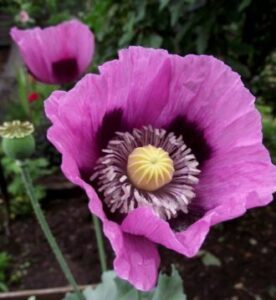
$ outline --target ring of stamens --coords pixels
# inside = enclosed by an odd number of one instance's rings
[[[163,219],[169,219],[177,216],[180,211],[187,213],[189,204],[195,196],[194,187],[198,182],[198,175],[200,172],[197,167],[198,163],[195,157],[187,147],[184,142],[182,136],[176,137],[174,133],[168,133],[163,129],[156,129],[150,126],[146,126],[141,129],[134,129],[132,133],[126,132],[117,132],[115,138],[110,141],[106,149],[103,150],[104,155],[98,159],[91,180],[97,182],[98,191],[103,194],[103,199],[106,204],[113,213],[117,211],[123,214],[128,212],[138,207],[149,206]],[[149,152],[160,148],[159,159],[165,158],[166,165],[171,160],[172,164],[172,168],[165,166],[170,173],[164,180],[159,178],[149,188],[145,180],[142,186],[138,184],[139,176],[134,180],[132,174],[138,174],[135,169],[130,167],[133,162],[132,156],[136,154],[139,148],[147,149]]]

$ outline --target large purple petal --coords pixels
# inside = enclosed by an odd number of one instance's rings
[[[121,107],[124,111],[124,118],[131,128],[135,127],[138,128],[145,125],[151,124],[158,127],[157,121],[164,108],[167,104],[171,78],[171,69],[169,57],[167,51],[163,50],[145,49],[141,47],[130,47],[130,49],[119,51],[119,59],[106,63],[99,68],[101,75],[105,78],[109,92],[108,98],[109,106]]]
[[[204,138],[212,148],[212,155],[202,166],[199,184],[196,188],[196,198],[193,202],[204,211],[203,217],[181,232],[175,233],[166,221],[160,220],[150,209],[140,208],[128,214],[122,225],[123,230],[129,233],[144,236],[153,241],[188,256],[192,256],[196,254],[209,230],[210,226],[241,215],[249,208],[266,205],[272,200],[272,193],[276,191],[276,177],[275,168],[272,164],[268,153],[262,144],[261,122],[260,116],[254,105],[254,98],[244,86],[241,81],[239,75],[234,72],[227,66],[213,57],[189,55],[183,58],[178,56],[171,56],[173,70],[172,75],[170,94],[166,108],[167,112],[160,116],[164,124],[171,121],[181,113],[184,120],[197,125],[202,129]]]
[[[160,262],[160,258],[155,244],[149,240],[143,237],[125,233],[123,233],[123,242],[120,249],[116,250],[117,256],[114,262],[114,266],[115,270],[120,277],[131,282],[136,288],[140,290],[147,291],[154,287],[158,276],[158,269]]]
[[[238,74],[234,72],[227,66],[220,61],[210,56],[201,56],[189,55],[185,57],[171,56],[174,68],[174,76],[179,79],[174,82],[181,82],[171,91],[168,109],[168,115],[176,115],[179,111],[183,111],[183,117],[196,124],[202,129],[205,138],[212,150],[211,158],[204,164],[196,192],[201,205],[209,209],[224,203],[227,199],[235,197],[245,202],[249,193],[256,192],[260,199],[271,199],[271,194],[276,190],[276,180],[273,166],[268,153],[262,144],[261,120],[260,115],[254,105],[254,98],[244,86]],[[250,198],[245,207],[254,207],[254,203],[250,203]],[[267,205],[267,200],[262,203]]]
[[[211,227],[218,223],[238,217],[244,214],[249,206],[248,203],[253,203],[257,206],[262,206],[267,204],[272,201],[272,195],[260,199],[256,193],[253,192],[248,194],[245,201],[240,201],[240,199],[236,197],[225,201],[223,205],[219,205],[209,211],[201,218],[188,227],[187,229],[176,233],[167,222],[161,219],[148,207],[139,208],[129,213],[122,223],[122,229],[127,233],[146,237],[153,242],[157,243],[188,257],[192,257],[197,254],[205,239]]]
[[[155,244],[148,240],[142,237],[135,237],[123,232],[118,224],[107,219],[102,207],[102,203],[98,196],[91,186],[83,180],[83,176],[91,174],[93,166],[98,154],[94,141],[97,130],[101,123],[106,108],[104,99],[106,99],[105,86],[99,88],[99,77],[95,75],[87,75],[70,93],[62,92],[55,92],[45,101],[45,110],[48,117],[54,125],[48,130],[48,138],[52,142],[62,155],[62,170],[66,177],[72,182],[85,190],[90,200],[89,205],[90,211],[102,220],[104,232],[110,241],[113,248],[116,254],[116,258],[114,262],[114,267],[118,275],[129,281],[137,288],[143,290],[148,290],[154,287],[157,277],[157,272],[159,264],[159,256]]]

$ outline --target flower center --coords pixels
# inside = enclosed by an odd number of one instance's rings
[[[147,206],[152,208],[158,216],[164,219],[169,219],[177,216],[179,212],[187,213],[189,204],[195,196],[194,187],[198,181],[197,175],[201,172],[197,169],[198,163],[194,156],[184,142],[182,136],[176,137],[173,132],[168,133],[162,129],[155,129],[150,126],[146,126],[141,129],[135,129],[131,132],[117,132],[116,137],[109,142],[107,148],[103,150],[104,155],[99,158],[94,169],[94,173],[91,177],[92,181],[96,180],[98,191],[103,195],[103,200],[112,213],[116,211],[123,214],[127,213],[135,208]]]
[[[155,191],[172,181],[174,171],[173,162],[168,153],[161,148],[158,148],[151,145],[147,145],[147,146],[135,148],[131,153],[128,158],[127,169],[127,173],[131,182],[135,185],[134,186],[145,191]]]
[[[4,138],[14,139],[15,138],[22,138],[28,136],[32,134],[34,130],[34,128],[33,124],[27,121],[23,122],[22,122],[18,120],[15,120],[11,122],[4,122],[3,125],[0,126],[0,136]]]

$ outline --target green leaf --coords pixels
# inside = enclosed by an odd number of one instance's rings
[[[79,300],[79,296],[78,298],[77,294],[71,293],[67,293],[63,299],[64,300]]]
[[[179,18],[180,14],[180,7],[181,3],[178,3],[170,7],[171,22],[171,26],[175,26],[175,25],[177,22]]]
[[[84,290],[83,294],[86,300],[153,300],[186,300],[186,297],[183,291],[183,286],[181,277],[173,265],[171,276],[160,274],[157,287],[153,291],[147,292],[139,292],[131,285],[127,281],[117,278],[115,272],[109,271],[103,273],[102,278],[102,282],[95,288],[89,287]],[[78,300],[76,294],[72,293],[67,293],[63,300]]]
[[[123,34],[119,40],[118,44],[119,44],[120,47],[124,47],[128,44],[129,44],[132,39],[133,38],[135,34],[134,31],[127,31],[127,32]]]
[[[117,277],[116,276],[115,281],[117,287],[118,293],[118,298],[123,297],[123,296],[128,294],[132,289],[133,291],[133,286],[128,283],[128,282]]]
[[[211,253],[207,251],[202,250],[202,251],[199,252],[199,254],[201,257],[202,263],[206,266],[216,266],[220,267],[221,265],[221,261],[215,256]]]
[[[160,0],[159,3],[160,1],[159,7],[159,11],[162,11],[167,5],[168,7],[168,5],[170,1],[171,0]]]
[[[112,271],[108,271],[102,274],[102,283],[98,284],[96,288],[89,287],[84,290],[83,294],[86,300],[118,300],[118,294],[117,287],[115,281],[116,274]],[[79,300],[78,296],[74,293],[67,293],[64,299],[62,300]]]
[[[140,291],[141,296],[141,300],[152,300],[152,298],[154,294],[154,292],[143,292],[145,293],[141,292]]]
[[[121,297],[118,296],[117,299],[120,300],[139,300],[139,298],[138,291],[134,289],[132,289],[123,296]]]
[[[136,18],[136,22],[138,22],[144,19],[145,17],[146,11],[146,7],[147,1],[139,1],[139,5],[137,9],[138,9]]]
[[[164,274],[159,275],[158,285],[157,286],[153,296],[152,300],[186,300],[186,297],[183,290],[183,286],[182,279],[179,274],[175,267],[173,265],[172,269],[172,273],[171,276],[163,275]]]
[[[163,40],[164,39],[160,36],[156,34],[154,34],[150,36],[150,46],[154,48],[158,48],[161,47]]]
[[[150,36],[146,37],[146,38],[143,42],[142,44],[147,47],[158,48],[162,45],[163,39],[162,37],[157,34],[151,34]]]
[[[197,53],[200,54],[204,53],[206,50],[208,45],[208,41],[209,37],[207,32],[203,27],[199,27],[201,28],[198,28],[198,33],[197,37],[196,42]]]
[[[5,281],[6,281],[6,271],[7,271],[10,260],[10,256],[5,252],[0,252],[0,291],[4,291],[4,292],[8,290],[8,288]]]
[[[86,289],[85,289],[83,293],[86,299],[87,300],[97,300],[101,299],[102,300],[115,300],[119,299],[117,297],[118,293],[116,284],[115,279],[116,275],[114,271],[108,271],[102,274],[102,283],[101,283],[94,289],[90,287]]]
[[[0,283],[0,292],[7,292],[8,290],[7,286],[5,286],[7,285],[1,282]]]
[[[238,8],[238,11],[241,12],[251,4],[252,0],[243,0],[240,4]]]

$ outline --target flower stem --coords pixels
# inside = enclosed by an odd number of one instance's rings
[[[27,193],[31,201],[32,206],[35,214],[43,232],[52,250],[55,255],[58,262],[65,276],[69,283],[73,288],[79,300],[84,300],[84,297],[79,289],[77,284],[66,261],[53,235],[49,226],[42,210],[35,196],[34,190],[31,178],[27,167],[26,162],[18,161],[18,164],[20,168],[22,176],[22,180],[24,184]]]
[[[102,272],[105,272],[107,269],[106,255],[104,246],[104,242],[101,228],[99,220],[94,214],[93,216],[93,222],[94,228],[96,235],[97,245],[98,251],[101,267]]]
[[[10,237],[11,234],[10,229],[10,199],[9,194],[7,188],[7,183],[4,172],[1,162],[1,156],[0,158],[0,192],[4,201],[4,219],[3,224],[5,231],[6,236],[9,237]]]
[[[138,300],[142,300],[142,291],[141,293],[138,289],[137,291],[138,295]]]

